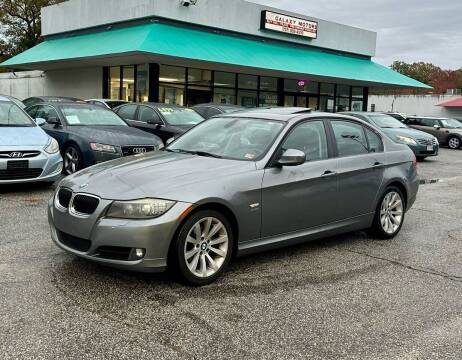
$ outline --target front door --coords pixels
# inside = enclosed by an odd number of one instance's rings
[[[337,205],[336,197],[337,193],[337,159],[329,158],[328,144],[324,122],[320,120],[312,120],[297,125],[291,132],[282,146],[282,151],[289,149],[296,149],[305,152],[307,160],[304,164],[294,167],[272,167],[265,170],[262,189],[262,238],[280,235],[286,233],[299,231],[335,221],[334,209]]]

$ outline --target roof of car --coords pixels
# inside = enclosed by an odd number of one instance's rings
[[[8,97],[0,95],[0,101],[10,101],[10,99]]]
[[[264,120],[268,120],[289,121],[295,118],[299,117],[304,118],[307,116],[316,118],[319,117],[323,117],[332,118],[332,117],[348,119],[348,116],[340,114],[336,114],[323,112],[313,112],[306,108],[281,108],[258,108],[247,111],[242,111],[234,113],[220,115],[220,117],[227,117],[236,118],[236,117],[260,119]],[[301,116],[305,114],[305,117]],[[359,118],[358,121],[362,121]]]
[[[408,118],[412,118],[427,119],[444,120],[446,120],[450,118],[439,117],[423,116],[409,115]]]
[[[162,107],[167,108],[165,107],[178,108],[185,108],[184,106],[172,104],[159,103],[155,102],[142,102],[144,103],[139,103],[136,105],[146,105],[154,107]]]
[[[245,107],[233,104],[212,103],[201,103],[203,104],[199,104],[192,106],[195,107],[209,107],[207,106],[214,107],[231,108],[243,108]]]
[[[129,103],[128,101],[115,99],[103,99],[91,98],[93,99],[89,99],[85,100],[85,102],[89,101],[93,101],[110,102],[114,102]]]

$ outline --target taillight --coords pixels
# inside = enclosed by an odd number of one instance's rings
[[[414,169],[417,170],[418,166],[418,164],[416,156],[413,152],[412,154],[412,160]]]

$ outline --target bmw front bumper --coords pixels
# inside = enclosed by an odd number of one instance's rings
[[[48,218],[50,226],[52,240],[62,249],[79,257],[105,265],[121,269],[140,272],[159,272],[165,270],[170,245],[181,219],[183,212],[189,208],[192,204],[178,202],[166,213],[159,218],[144,220],[114,219],[103,216],[113,201],[101,199],[96,211],[91,216],[82,216],[74,214],[68,209],[64,209],[57,206],[54,196],[48,203]],[[141,259],[135,256],[135,249],[144,249],[144,255]]]
[[[54,182],[61,176],[63,161],[59,152],[55,154],[48,154],[44,152],[42,147],[34,147],[28,146],[25,152],[23,146],[7,146],[9,147],[0,146],[0,152],[7,152],[32,153],[37,152],[36,156],[26,158],[22,157],[16,158],[0,157],[0,184],[30,183],[33,182]]]

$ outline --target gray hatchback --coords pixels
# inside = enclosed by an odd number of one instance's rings
[[[379,130],[358,119],[346,116],[311,112],[306,109],[281,109],[256,110],[213,118],[195,127],[161,151],[111,161],[79,172],[63,180],[49,204],[49,219],[53,241],[64,250],[86,259],[123,269],[148,272],[160,271],[169,266],[188,284],[202,285],[212,282],[222,274],[232,256],[246,254],[361,229],[371,229],[379,238],[392,238],[401,230],[406,212],[414,203],[418,190],[416,159],[409,147],[392,141]]]

